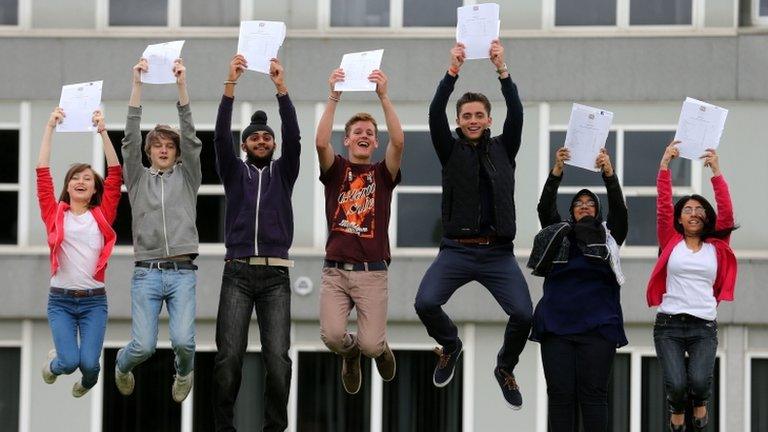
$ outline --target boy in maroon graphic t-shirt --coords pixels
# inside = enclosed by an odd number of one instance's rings
[[[321,170],[320,181],[325,185],[326,213],[328,236],[320,296],[320,316],[321,338],[328,348],[342,356],[342,382],[345,390],[351,394],[357,393],[361,385],[360,359],[362,354],[375,359],[378,371],[385,382],[394,379],[396,368],[394,356],[386,341],[386,326],[388,297],[387,270],[390,259],[388,232],[392,191],[400,181],[400,168],[404,142],[404,134],[393,105],[387,94],[387,76],[378,69],[371,73],[369,80],[377,84],[376,92],[381,102],[389,135],[385,160],[372,164],[372,154],[378,145],[376,121],[369,113],[358,113],[346,122],[344,144],[348,151],[347,158],[336,154],[331,144],[331,137],[334,115],[342,93],[334,90],[335,83],[344,80],[344,71],[336,68],[329,77],[330,96],[316,133],[316,146]],[[353,306],[357,309],[357,333],[347,332],[347,320]]]

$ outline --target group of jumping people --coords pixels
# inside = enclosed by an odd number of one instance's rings
[[[527,340],[539,341],[547,385],[549,426],[553,432],[582,430],[603,432],[608,428],[608,381],[616,349],[626,344],[619,290],[624,281],[618,252],[629,231],[627,207],[609,154],[603,149],[595,161],[608,191],[605,207],[594,192],[584,188],[572,197],[566,219],[557,210],[557,196],[570,150],[560,147],[536,208],[542,229],[535,237],[528,266],[545,281],[543,295],[534,310],[526,281],[514,255],[516,212],[514,199],[516,159],[521,143],[523,107],[507,67],[502,44],[496,39],[488,52],[507,108],[501,135],[491,136],[491,104],[484,94],[467,92],[456,101],[456,128],[453,132],[445,111],[466,57],[464,45],[456,43],[450,52],[450,64],[429,107],[429,131],[442,171],[442,237],[438,255],[421,280],[414,307],[429,335],[439,343],[432,381],[439,388],[449,384],[463,349],[457,327],[442,308],[458,288],[473,280],[487,288],[509,318],[493,371],[506,404],[518,410],[524,401],[514,371]],[[79,368],[83,378],[73,386],[72,396],[81,397],[96,384],[107,319],[105,272],[116,238],[113,227],[123,183],[130,199],[135,264],[131,287],[132,340],[116,354],[115,382],[120,394],[131,395],[136,382],[132,371],[155,352],[161,306],[166,303],[176,371],[170,393],[176,402],[185,400],[194,382],[196,264],[198,245],[196,202],[201,181],[200,142],[192,118],[183,60],[172,65],[178,88],[179,129],[159,123],[142,140],[141,75],[150,67],[144,58],[135,64],[120,165],[100,111],[93,112],[93,124],[101,137],[108,166],[105,179],[86,164],[74,164],[67,173],[57,200],[49,166],[53,130],[67,114],[57,107],[52,113],[44,131],[37,167],[38,198],[50,249],[51,272],[48,317],[55,348],[49,352],[42,374],[46,384]],[[265,368],[265,431],[284,431],[288,426],[287,406],[291,384],[289,249],[292,245],[294,221],[291,198],[300,167],[301,136],[280,60],[271,59],[269,76],[276,89],[282,140],[280,158],[275,158],[275,134],[264,111],[256,111],[240,135],[239,152],[230,132],[235,89],[248,64],[239,53],[231,60],[217,116],[214,135],[215,167],[226,192],[225,255],[217,318],[213,394],[216,431],[231,431],[252,313],[255,307]],[[388,135],[384,160],[373,161],[374,150],[379,146],[377,120],[369,113],[357,113],[346,122],[343,141],[346,156],[336,153],[331,141],[335,114],[343,93],[333,89],[346,75],[338,68],[328,77],[329,96],[315,133],[328,232],[319,301],[320,338],[341,359],[341,385],[350,395],[358,392],[362,384],[361,356],[372,358],[384,382],[396,376],[396,358],[387,341],[388,272],[390,257],[388,230],[392,192],[401,180],[404,133],[388,91],[388,77],[379,69],[369,74],[383,111]],[[685,430],[685,409],[692,402],[694,430],[705,428],[717,343],[717,303],[733,299],[737,264],[728,240],[735,227],[730,195],[715,150],[707,150],[701,160],[711,170],[717,210],[701,195],[685,196],[673,203],[669,162],[679,156],[675,141],[663,153],[657,177],[657,232],[660,255],[647,286],[647,304],[658,307],[653,336],[663,372],[672,432]],[[347,327],[352,308],[357,310],[356,332]],[[142,164],[142,150],[151,162],[148,168]]]

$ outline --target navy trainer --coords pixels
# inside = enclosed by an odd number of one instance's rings
[[[450,383],[453,377],[456,363],[461,355],[463,349],[463,345],[460,339],[457,339],[456,349],[449,353],[445,353],[442,348],[439,347],[434,349],[435,354],[437,354],[439,358],[433,374],[433,384],[437,387],[443,387]]]
[[[521,409],[522,405],[522,396],[514,375],[509,373],[500,367],[496,367],[494,370],[494,375],[500,386],[503,396],[510,408],[517,410]]]

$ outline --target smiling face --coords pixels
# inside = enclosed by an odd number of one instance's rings
[[[92,169],[87,168],[73,174],[67,183],[67,192],[69,196],[70,203],[75,202],[86,204],[91,202],[93,196],[96,192],[96,176]]]
[[[241,145],[241,148],[252,158],[259,160],[269,160],[271,159],[275,149],[275,143],[274,138],[268,131],[258,131],[249,135]]]
[[[681,225],[686,236],[700,236],[704,229],[707,218],[705,209],[699,201],[694,199],[690,199],[685,202],[677,222]]]
[[[350,125],[344,140],[344,144],[348,150],[350,160],[360,163],[368,163],[373,155],[374,150],[378,147],[378,143],[376,133],[376,128],[373,122],[368,120],[359,120]]]
[[[587,195],[580,195],[573,201],[572,208],[573,215],[576,222],[587,216],[596,217],[597,208],[597,204],[591,196]]]
[[[176,162],[178,152],[178,148],[173,140],[165,137],[160,136],[153,139],[149,146],[149,157],[152,167],[153,168],[159,171],[164,171],[170,169]]]
[[[485,106],[482,102],[476,101],[465,103],[461,105],[456,122],[465,137],[471,141],[476,141],[480,140],[485,130],[490,127],[492,123],[492,119],[486,110]]]

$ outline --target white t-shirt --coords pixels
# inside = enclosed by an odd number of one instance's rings
[[[704,243],[698,252],[694,252],[689,249],[684,241],[680,241],[673,250],[667,264],[666,291],[657,312],[669,314],[677,314],[686,313],[707,320],[715,320],[717,303],[714,293],[713,288],[717,273],[717,260],[716,249],[712,244]]]
[[[56,273],[51,277],[51,286],[68,289],[88,289],[104,287],[104,283],[96,280],[93,276],[96,271],[99,256],[104,246],[104,238],[92,213],[88,211],[80,215],[75,215],[71,211],[67,211],[64,216],[64,238],[57,252],[59,265]]]

